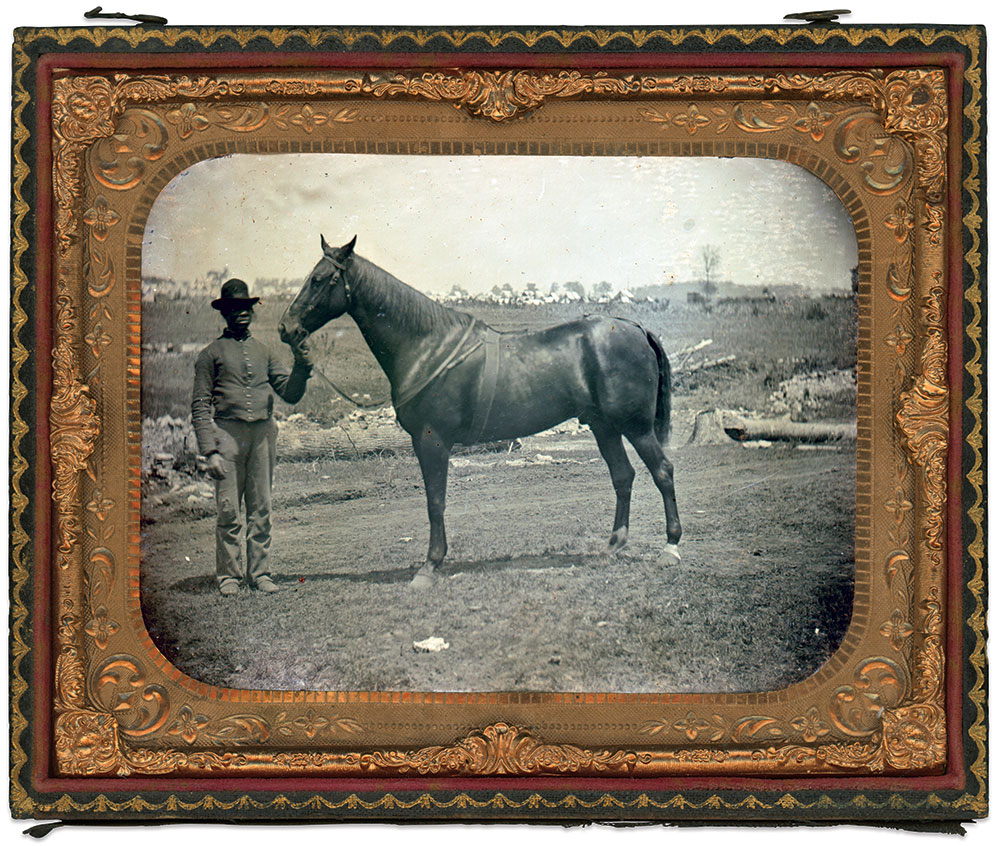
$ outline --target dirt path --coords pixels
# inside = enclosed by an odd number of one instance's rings
[[[150,499],[144,512],[143,606],[151,636],[173,664],[203,682],[231,687],[267,689],[728,691],[774,689],[807,676],[824,662],[845,632],[853,598],[854,446],[812,451],[792,448],[688,447],[672,450],[684,537],[680,564],[661,562],[664,517],[658,493],[638,460],[630,544],[614,559],[603,556],[615,502],[606,469],[588,435],[529,438],[519,452],[453,458],[448,497],[449,556],[435,588],[420,592],[407,586],[426,549],[427,523],[422,484],[413,457],[279,466],[273,551],[280,593],[270,597],[245,590],[232,599],[218,596],[213,577],[213,503],[195,493],[179,502]],[[438,653],[415,653],[413,641],[440,636],[450,647]]]

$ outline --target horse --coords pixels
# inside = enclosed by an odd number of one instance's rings
[[[430,529],[427,557],[410,583],[417,587],[429,587],[447,552],[444,513],[450,451],[454,446],[510,440],[543,431],[573,417],[590,427],[609,470],[617,500],[608,552],[617,552],[626,544],[634,472],[622,440],[627,438],[650,472],[664,502],[667,542],[663,557],[677,563],[681,528],[675,497],[673,467],[662,451],[670,431],[671,373],[668,359],[657,337],[636,323],[620,318],[588,316],[536,332],[497,332],[471,315],[441,305],[355,253],[357,236],[341,248],[331,248],[321,235],[322,255],[278,324],[282,341],[295,347],[331,320],[347,313],[352,317],[389,381],[398,423],[410,436],[424,481]]]

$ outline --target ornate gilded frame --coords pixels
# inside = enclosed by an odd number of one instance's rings
[[[12,805],[15,816],[86,818],[227,817],[435,818],[968,818],[986,814],[984,696],[982,255],[983,32],[973,29],[814,28],[595,31],[103,29],[18,31],[15,46],[12,386]],[[848,634],[837,653],[815,676],[782,691],[714,695],[299,692],[223,690],[184,676],[159,653],[144,627],[139,607],[140,265],[144,217],[168,180],[199,159],[247,151],[761,156],[793,162],[821,177],[840,197],[854,220],[859,246],[859,398],[855,608]]]

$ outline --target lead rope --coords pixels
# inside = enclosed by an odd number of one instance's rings
[[[367,410],[381,407],[385,405],[385,401],[381,401],[369,404],[359,402],[351,397],[330,380],[318,366],[314,365],[312,371],[320,376],[327,385],[341,397],[349,402],[358,408]]]
[[[369,404],[362,403],[354,399],[341,389],[314,363],[312,367],[312,371],[320,376],[325,383],[337,394],[342,398],[346,400],[357,408],[367,410],[381,407],[385,404],[385,400]],[[335,340],[331,346],[331,353],[335,346]]]

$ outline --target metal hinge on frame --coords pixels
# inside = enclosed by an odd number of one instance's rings
[[[852,14],[851,10],[841,9],[835,10],[813,11],[807,12],[791,13],[784,16],[784,20],[798,20],[802,21],[806,24],[828,24],[839,25],[841,16]]]
[[[91,20],[97,19],[106,20],[119,20],[132,21],[140,25],[151,26],[167,26],[168,20],[161,16],[142,14],[108,13],[103,12],[102,7],[98,6],[93,9],[84,13],[84,18]]]

